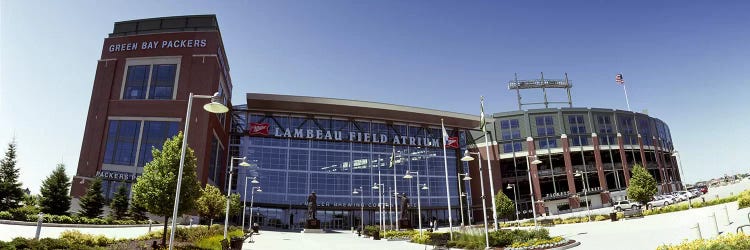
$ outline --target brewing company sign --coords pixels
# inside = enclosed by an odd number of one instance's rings
[[[281,138],[310,139],[340,141],[372,143],[391,144],[397,145],[412,146],[441,147],[441,139],[422,137],[403,136],[395,135],[390,136],[386,134],[354,132],[348,132],[310,129],[288,129],[276,128],[271,135],[268,123],[250,123],[248,135],[255,136],[269,136]],[[448,137],[447,142],[444,144],[449,148],[459,148],[458,137]]]

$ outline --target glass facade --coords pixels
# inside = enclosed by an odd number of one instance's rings
[[[234,116],[245,118],[247,124],[268,124],[268,135],[234,135],[232,141],[239,142],[239,154],[248,158],[253,166],[239,171],[237,190],[242,193],[248,180],[258,179],[264,192],[254,194],[254,202],[262,207],[282,206],[287,208],[272,213],[281,213],[283,218],[277,218],[285,225],[295,225],[304,220],[304,209],[308,195],[312,192],[317,193],[319,210],[328,211],[333,214],[322,224],[338,225],[347,228],[360,218],[360,207],[364,206],[370,216],[365,215],[365,224],[373,223],[372,213],[377,213],[378,198],[381,190],[387,207],[391,207],[395,203],[392,194],[397,187],[398,193],[407,195],[414,210],[411,214],[416,214],[417,192],[420,191],[423,216],[434,216],[443,221],[447,220],[447,208],[445,166],[447,160],[451,205],[455,208],[453,221],[460,221],[457,212],[459,204],[457,182],[457,173],[464,170],[464,164],[456,158],[465,148],[466,142],[464,131],[448,129],[450,136],[459,138],[460,149],[448,148],[445,159],[441,147],[433,143],[438,142],[442,136],[441,129],[417,124],[399,124],[373,120],[352,120],[336,117],[300,117],[292,115],[276,115],[256,114],[239,111],[246,114]],[[407,170],[419,172],[419,178],[403,179]],[[417,189],[417,181],[428,186],[427,190]],[[294,223],[288,223],[291,214],[296,214]],[[277,217],[279,215],[257,214],[253,216]],[[355,188],[365,190],[356,195],[352,193]],[[301,137],[295,137],[295,130]],[[381,187],[376,191],[373,186]],[[245,197],[248,202],[252,197]]]

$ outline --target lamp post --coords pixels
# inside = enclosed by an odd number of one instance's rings
[[[361,216],[360,220],[361,224],[360,226],[360,230],[364,230],[363,222],[364,218],[363,207],[363,195],[364,191],[362,186],[360,186],[359,189],[355,188],[352,193],[356,195],[356,194],[360,194],[361,200]]]
[[[259,187],[253,187],[251,191],[251,202],[250,211],[251,217],[249,223],[249,224],[252,229],[253,211],[254,193],[257,189],[257,192],[262,192],[262,189]]]
[[[529,158],[534,156],[535,160],[530,163],[537,165],[542,163],[542,161],[538,160],[535,155],[533,156],[526,155],[526,159],[528,174],[528,178],[530,189],[531,203],[532,209],[535,228],[538,227],[537,222],[537,216],[535,207],[535,203],[531,173],[530,168],[530,164]]]
[[[227,239],[227,235],[229,219],[229,215],[231,195],[232,180],[234,168],[234,160],[240,160],[242,161],[239,165],[243,167],[248,167],[251,165],[246,162],[246,158],[244,157],[231,157],[230,160],[229,179],[227,183],[227,197],[225,214],[224,231],[224,239]]]
[[[226,113],[229,109],[220,102],[221,97],[217,91],[213,96],[205,95],[195,95],[191,92],[189,95],[187,111],[185,120],[185,124],[182,144],[181,149],[180,163],[179,166],[174,202],[171,227],[172,229],[170,234],[169,249],[172,250],[176,226],[176,218],[178,215],[180,191],[181,191],[181,184],[183,173],[188,137],[189,127],[191,119],[192,102],[194,98],[203,99],[211,99],[211,103],[206,104],[202,107],[207,111],[213,113]]]
[[[459,192],[461,192],[461,194],[459,198],[460,205],[461,211],[460,209],[461,215],[460,214],[461,220],[461,224],[462,228],[465,224],[464,219],[463,207],[463,203],[462,202],[463,198],[460,198],[466,196],[465,192],[461,191],[461,185],[462,181],[460,181],[458,182],[459,188]],[[464,176],[463,181],[468,181],[472,179],[471,177],[470,177],[466,174],[459,173],[458,175],[459,179],[461,176]],[[468,199],[467,202],[467,213],[469,213],[468,204]]]
[[[588,199],[587,195],[588,185],[588,179],[585,173],[579,170],[577,170],[575,174],[576,177],[580,177],[583,176],[582,181],[584,196],[585,201],[586,199],[587,216],[589,219],[590,221],[590,208]]]
[[[374,183],[372,187],[372,189],[378,190],[378,196],[379,218],[379,222],[380,230],[384,232],[384,222],[383,209],[382,192],[384,185],[385,184],[379,183]]]
[[[676,150],[674,150],[672,156],[676,157],[679,163],[678,170],[680,171],[680,175],[681,175],[680,181],[685,191],[687,190],[686,186],[682,180],[682,178],[684,175],[683,166],[681,162],[681,158],[679,152]],[[691,209],[692,208],[690,196],[688,199],[689,209]]]
[[[518,209],[517,198],[516,185],[514,184],[509,183],[506,189],[511,189],[513,190],[514,198],[515,212],[516,218],[516,222],[519,222],[519,216]]]
[[[482,168],[482,161],[478,159],[479,167],[479,171],[481,191],[482,210],[483,214],[484,225],[486,248],[489,248],[489,236],[487,223],[486,202],[485,191],[483,179]],[[471,156],[472,153],[465,149],[464,156],[459,160],[466,162],[476,159]],[[473,153],[478,155],[480,153]]]
[[[416,171],[409,171],[407,170],[405,175],[402,177],[405,179],[410,179],[414,177],[410,174],[414,174],[417,175],[417,187],[418,217],[419,228],[420,236],[422,236],[422,232],[421,207],[421,197],[420,195],[421,191],[419,190],[427,190],[429,189],[426,184],[420,184],[419,179],[419,173]]]
[[[247,180],[251,177],[246,177],[245,180],[245,185],[243,197],[243,210],[242,223],[242,227],[243,231],[245,229],[244,224],[245,220],[246,202],[246,196],[248,183]],[[254,192],[256,187],[252,187],[254,188],[251,191],[251,222],[252,220],[252,204]],[[253,177],[253,180],[250,182],[253,184],[258,184],[259,182],[257,179],[257,177]],[[259,187],[257,188],[258,192],[262,191]],[[252,226],[252,224],[249,225]]]

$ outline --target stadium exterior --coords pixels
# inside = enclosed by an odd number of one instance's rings
[[[495,171],[495,183],[501,183],[496,189],[502,189],[509,198],[514,199],[514,191],[509,185],[517,188],[520,218],[529,218],[532,214],[527,159],[543,161],[538,165],[529,163],[537,214],[555,214],[585,209],[587,199],[591,208],[608,206],[610,202],[625,199],[625,193],[634,163],[644,166],[657,181],[660,193],[680,190],[682,186],[676,160],[672,155],[674,149],[668,126],[662,121],[644,114],[628,111],[594,108],[547,108],[497,113],[493,115],[492,134],[500,136],[492,138],[491,158],[499,163],[499,171]],[[485,153],[483,139],[474,144],[481,148],[480,153]],[[472,202],[476,208],[481,200],[474,195]],[[479,193],[479,187],[471,184],[472,193]],[[470,170],[473,176],[477,165],[472,162]]]
[[[396,221],[394,191],[409,196],[412,221],[417,224],[417,200],[421,203],[423,223],[434,217],[446,225],[449,210],[456,226],[462,221],[478,223],[482,216],[480,191],[478,161],[461,162],[464,150],[478,152],[483,163],[489,215],[492,214],[485,139],[479,128],[479,116],[390,104],[328,98],[248,93],[245,105],[233,106],[227,97],[223,102],[232,110],[226,115],[211,114],[194,106],[188,143],[198,158],[198,177],[201,183],[216,185],[226,191],[229,157],[246,157],[252,166],[239,168],[231,184],[248,204],[253,201],[252,219],[263,226],[286,228],[301,226],[304,220],[306,197],[313,191],[318,195],[318,217],[324,228],[348,229],[361,223],[376,224],[380,215],[378,198],[382,189],[385,218],[388,224]],[[76,197],[83,195],[92,178],[103,178],[105,197],[110,198],[119,185],[131,186],[143,172],[143,167],[151,158],[151,147],[160,148],[163,141],[183,129],[189,93],[209,95],[217,91],[226,97],[232,96],[232,83],[216,17],[211,15],[156,18],[119,22],[104,43],[95,78],[78,167],[71,193]],[[665,192],[679,189],[681,184],[668,127],[664,122],[644,114],[619,110],[579,108],[547,108],[497,113],[488,117],[488,139],[494,187],[514,199],[514,190],[518,190],[519,216],[525,219],[532,216],[526,156],[543,161],[538,165],[529,164],[538,214],[553,214],[581,210],[587,198],[593,207],[605,206],[612,200],[623,199],[633,164],[645,165]],[[256,179],[262,192],[243,191]],[[442,142],[441,118],[450,137],[447,143]],[[404,179],[405,171],[417,171],[420,178]],[[463,172],[472,177],[472,181],[459,181]],[[196,100],[193,105],[202,106],[206,100]],[[354,195],[354,188],[363,190]]]

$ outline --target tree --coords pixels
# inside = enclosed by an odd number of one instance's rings
[[[111,217],[118,220],[125,218],[128,214],[128,208],[129,204],[128,197],[128,191],[125,185],[120,185],[113,198],[111,204],[110,202],[110,207],[111,211],[110,216]]]
[[[40,188],[41,197],[40,201],[41,211],[46,214],[61,215],[68,215],[67,211],[70,209],[71,199],[69,195],[70,181],[69,177],[65,174],[65,164],[59,163],[53,173],[43,181],[41,189]]]
[[[494,201],[496,210],[499,218],[508,218],[514,214],[515,208],[514,204],[504,193],[502,189],[498,191],[497,190],[496,195]]]
[[[19,170],[16,166],[16,143],[14,138],[8,145],[8,148],[3,159],[0,162],[0,211],[5,211],[10,209],[19,207],[21,202],[24,198],[24,194],[21,182],[18,181],[19,175]]]
[[[161,150],[152,147],[153,160],[147,163],[144,168],[143,175],[138,178],[132,189],[133,195],[133,199],[138,201],[147,211],[153,214],[164,217],[164,228],[162,238],[162,245],[166,245],[166,237],[168,220],[172,214],[175,200],[175,193],[180,162],[181,145],[184,138],[182,132],[169,139],[166,140]],[[200,192],[200,183],[198,182],[196,170],[197,160],[193,150],[188,148],[186,153],[181,184],[181,190],[179,200],[179,207],[178,214],[180,215],[187,211],[193,210],[195,206],[195,201]]]
[[[98,218],[102,214],[103,208],[105,204],[105,199],[102,193],[102,181],[100,178],[96,178],[89,186],[84,196],[80,198],[81,211],[80,209],[78,213],[85,217],[92,218]]]
[[[240,200],[240,195],[237,193],[235,193],[230,196],[230,208],[229,212],[230,216],[232,216],[239,215],[242,210],[242,204]]]
[[[137,221],[141,221],[149,219],[146,215],[146,208],[137,201],[139,200],[133,199],[130,206],[129,213],[132,219]]]
[[[209,226],[211,226],[214,218],[218,217],[220,214],[224,213],[226,204],[226,199],[219,189],[212,185],[207,185],[201,190],[201,194],[197,201],[197,209],[200,216],[206,218],[210,220]]]
[[[627,189],[627,194],[630,200],[636,201],[642,204],[647,204],[657,192],[657,183],[653,176],[644,168],[638,164],[634,164],[632,171],[632,176],[630,179],[629,187]]]

